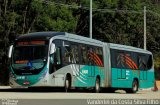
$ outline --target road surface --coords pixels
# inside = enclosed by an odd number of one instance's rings
[[[62,91],[63,90],[49,88],[35,89],[12,89],[9,87],[2,87],[4,86],[0,87],[0,98],[1,100],[0,105],[6,105],[3,102],[13,101],[12,99],[16,100],[18,101],[22,99],[22,100],[23,105],[31,105],[29,102],[33,103],[33,105],[40,105],[41,102],[41,105],[45,104],[46,102],[49,103],[45,105],[56,105],[52,103],[57,103],[57,105],[60,105],[63,103],[71,102],[74,105],[74,104],[81,105],[82,103],[82,102],[86,102],[87,105],[88,104],[87,102],[93,99],[131,99],[159,99],[159,105],[160,103],[160,91],[154,92],[150,90],[140,90],[138,93],[134,94],[126,94],[125,91],[121,90],[119,90],[114,93],[107,92],[99,93],[92,93],[91,91],[75,90],[72,91],[67,93]],[[73,98],[74,100],[78,99],[78,101],[73,102]],[[13,104],[13,102],[12,105],[20,105],[22,104]],[[63,101],[67,101],[68,102],[63,102]],[[83,101],[79,101],[82,99]],[[11,104],[7,104],[7,105],[11,105]],[[72,100],[72,102],[70,101],[69,100]],[[86,103],[83,103],[84,105]],[[58,98],[58,102],[57,100]],[[65,100],[66,98],[67,100]],[[70,105],[69,103],[68,105]],[[31,99],[33,100],[30,100]],[[48,99],[50,100],[47,100]],[[26,101],[26,104],[25,103]],[[38,103],[40,104],[37,104]]]

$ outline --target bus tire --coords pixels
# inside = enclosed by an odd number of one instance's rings
[[[132,83],[132,88],[126,90],[127,93],[136,93],[138,91],[139,85],[138,87],[138,82],[135,78],[134,81]]]
[[[70,90],[71,84],[71,80],[68,78],[66,78],[65,83],[65,92],[68,92]]]
[[[98,78],[96,78],[95,87],[95,93],[100,93],[101,90],[100,85],[100,79]]]

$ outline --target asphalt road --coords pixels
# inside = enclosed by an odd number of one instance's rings
[[[0,105],[31,105],[31,104],[36,105],[42,105],[46,103],[48,103],[45,105],[67,105],[65,104],[72,105],[82,105],[87,104],[93,99],[99,100],[104,99],[106,100],[111,99],[125,99],[123,100],[130,99],[159,99],[159,105],[160,103],[160,91],[154,92],[150,90],[140,90],[138,93],[134,94],[126,94],[125,91],[121,90],[116,91],[115,93],[111,93],[107,91],[106,91],[102,93],[94,93],[91,91],[78,90],[74,90],[71,92],[67,92],[69,93],[64,92],[60,89],[47,88],[35,89],[12,89],[8,87],[0,87],[0,98],[1,100]],[[6,103],[11,102],[15,102],[10,104],[5,104],[6,101]],[[16,103],[16,101],[18,101],[17,104]],[[110,102],[109,104],[111,104]]]

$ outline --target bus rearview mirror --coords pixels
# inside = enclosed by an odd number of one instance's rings
[[[9,58],[11,58],[12,54],[13,46],[12,44],[9,48],[8,57]]]
[[[55,44],[52,43],[51,46],[50,50],[50,54],[53,54],[54,53],[56,49],[55,48]]]

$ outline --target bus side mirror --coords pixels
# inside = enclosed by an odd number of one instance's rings
[[[13,46],[12,44],[9,48],[8,57],[9,58],[11,58],[12,54]]]
[[[55,43],[54,45],[52,42],[50,50],[50,54],[52,54],[56,51],[55,47]]]

